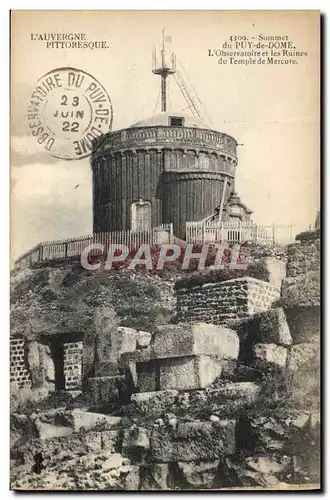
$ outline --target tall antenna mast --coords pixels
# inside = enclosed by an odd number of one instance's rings
[[[157,59],[156,50],[154,47],[153,56],[153,67],[152,72],[157,75],[161,75],[161,111],[163,112],[167,111],[167,77],[168,75],[176,73],[176,57],[174,53],[171,54],[171,64],[169,64],[167,60],[166,49],[166,42],[171,42],[172,40],[170,36],[165,36],[165,28],[162,31],[162,40],[161,59],[161,63]]]

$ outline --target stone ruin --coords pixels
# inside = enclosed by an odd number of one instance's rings
[[[82,389],[82,408],[74,410],[58,409],[26,417],[24,425],[34,428],[33,438],[22,443],[22,435],[13,446],[13,458],[19,470],[32,463],[36,452],[44,457],[45,472],[37,480],[47,484],[49,470],[58,488],[152,490],[194,489],[248,486],[287,488],[298,482],[315,483],[319,481],[318,445],[310,450],[310,442],[318,443],[320,421],[318,409],[307,407],[282,415],[261,406],[263,386],[256,375],[274,373],[287,379],[301,370],[319,365],[320,313],[319,280],[316,254],[320,249],[317,242],[312,245],[289,245],[287,265],[268,258],[269,282],[248,277],[177,291],[177,324],[160,325],[153,333],[120,327],[110,335],[109,345],[101,349],[106,359],[98,359],[91,377],[82,378],[84,353],[83,342],[69,343],[65,346],[64,390]],[[20,339],[13,341],[13,381],[21,386],[32,383]],[[58,471],[56,462],[69,450],[76,450],[81,458],[74,457]],[[22,472],[15,484],[22,488],[30,473]],[[306,371],[306,386],[310,383],[310,371]],[[12,417],[14,429],[19,419],[19,415]],[[306,436],[312,436],[308,442],[308,452],[306,457]],[[76,466],[81,472],[79,478],[73,472]]]
[[[10,347],[10,378],[12,387],[36,389],[42,387],[46,387],[50,390],[56,391],[60,390],[69,391],[81,391],[82,387],[82,363],[83,341],[67,340],[63,341],[60,337],[51,337],[48,339],[43,338],[36,340],[25,339],[22,335],[11,338]]]

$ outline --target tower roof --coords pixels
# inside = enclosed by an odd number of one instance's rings
[[[192,127],[204,129],[209,129],[211,128],[199,119],[199,118],[187,115],[181,111],[166,111],[158,114],[141,120],[133,124],[130,128],[134,128],[152,126],[171,126],[170,118],[183,118],[182,126],[187,127]]]

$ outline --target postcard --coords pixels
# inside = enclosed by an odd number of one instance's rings
[[[11,202],[10,457],[12,490],[135,491],[320,490],[320,463],[320,251],[321,243],[320,172],[320,11],[31,11],[11,11]]]

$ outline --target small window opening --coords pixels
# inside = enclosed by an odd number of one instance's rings
[[[170,117],[170,126],[184,126],[184,118],[180,117]]]

